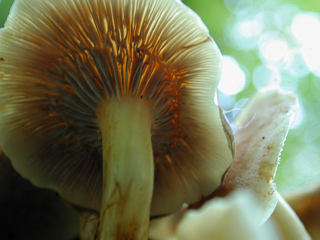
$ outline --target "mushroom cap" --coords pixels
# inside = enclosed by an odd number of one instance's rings
[[[192,203],[211,193],[220,186],[222,176],[231,163],[233,157],[220,119],[218,107],[214,104],[214,96],[220,75],[221,65],[221,56],[219,50],[198,16],[179,1],[169,0],[45,0],[16,0],[4,28],[0,30],[0,134],[4,151],[10,158],[15,169],[23,176],[37,186],[55,190],[66,200],[77,206],[100,211],[102,179],[102,156],[101,135],[97,117],[100,106],[109,99],[127,97],[146,101],[150,109],[152,120],[151,134],[155,168],[154,193],[151,210],[151,215],[165,214],[180,208],[183,203]]]
[[[260,209],[254,195],[247,191],[237,189],[224,198],[215,198],[206,202],[199,210],[188,210],[179,223],[176,234],[177,235],[176,240],[192,240],[196,239],[207,240],[217,239],[224,240],[240,239],[253,240],[266,240],[270,239],[277,240],[281,240],[277,233],[276,226],[270,223],[260,226],[258,221]]]
[[[235,120],[235,124],[239,126],[239,129],[235,131],[236,152],[234,160],[226,175],[224,188],[221,192],[225,194],[235,189],[246,189],[253,193],[258,199],[262,213],[260,219],[260,223],[264,223],[270,216],[276,207],[277,201],[277,193],[275,183],[273,182],[279,162],[281,152],[291,124],[299,108],[298,99],[292,92],[285,92],[279,89],[270,89],[258,93],[249,101],[239,113]]]

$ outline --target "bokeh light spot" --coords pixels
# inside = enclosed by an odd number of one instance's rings
[[[238,63],[233,57],[229,56],[223,56],[223,65],[221,79],[218,88],[222,93],[229,95],[233,95],[238,93],[243,90],[244,87],[246,82],[246,77],[244,72],[240,67]]]
[[[310,45],[319,44],[320,40],[320,19],[318,14],[314,13],[300,13],[295,16],[291,25],[291,30],[294,36],[300,44],[310,46]]]
[[[272,32],[273,33],[265,33],[261,38],[259,45],[260,52],[264,60],[268,62],[274,63],[282,61],[285,57],[288,52],[288,46],[286,41],[280,37],[276,36],[275,37],[276,33]]]
[[[239,33],[244,37],[251,38],[249,37],[254,37],[258,35],[262,32],[262,28],[263,28],[262,22],[257,19],[252,19],[254,20],[247,20],[239,22],[238,27]]]
[[[253,83],[257,90],[262,90],[266,88],[275,88],[279,86],[281,82],[281,76],[277,68],[270,66],[264,65],[260,65],[254,70],[253,75]]]
[[[312,47],[304,47],[302,50],[302,55],[304,60],[311,72],[318,76],[320,76],[320,41],[319,44]]]

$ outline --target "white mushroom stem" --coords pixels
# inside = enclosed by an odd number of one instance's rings
[[[105,240],[111,240],[115,239],[120,240],[126,239],[135,240],[143,240],[148,238],[148,226],[150,214],[150,205],[153,191],[154,173],[153,153],[151,139],[151,115],[147,105],[143,100],[123,99],[122,100],[114,99],[105,103],[98,118],[102,135],[103,157],[103,177],[102,196],[100,216],[100,223],[98,233],[98,239]]]
[[[305,228],[303,224],[300,220],[296,214],[283,198],[277,193],[277,197],[278,201],[277,205],[270,219],[275,222],[281,235],[283,240],[311,240],[311,238]]]

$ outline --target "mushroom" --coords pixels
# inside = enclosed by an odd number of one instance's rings
[[[273,221],[276,225],[281,235],[283,240],[312,240],[310,239],[316,240],[315,238],[311,238],[310,234],[309,233],[306,229],[303,223],[299,218],[295,212],[279,193],[276,193],[278,202],[276,207],[274,211],[268,221]]]
[[[191,235],[195,239],[230,239],[231,232],[225,232],[228,230],[239,230],[238,226],[244,222],[250,216],[246,226],[252,233],[252,239],[262,238],[264,234],[260,234],[260,226],[275,222],[279,228],[279,235],[281,239],[302,239],[309,240],[310,237],[300,220],[278,193],[273,182],[282,149],[290,126],[299,107],[298,100],[294,94],[277,89],[270,89],[256,94],[244,107],[236,118],[235,123],[235,141],[236,151],[234,160],[224,179],[224,184],[219,193],[208,197],[174,214],[151,223],[150,233],[154,236],[159,235],[158,229],[162,229],[161,239],[175,239],[182,240],[191,239]],[[237,201],[242,199],[240,194],[238,200],[227,202],[238,195],[231,195],[236,191],[246,191],[243,193],[251,195],[256,204],[250,204],[251,200],[241,207],[237,208]],[[219,218],[217,215],[225,213],[228,205],[236,211]],[[239,231],[238,239],[248,239],[248,237],[241,236]],[[255,235],[256,229],[259,235]],[[273,236],[267,239],[275,239]],[[229,216],[233,221],[229,220]]]
[[[210,194],[221,185],[222,177],[232,160],[232,151],[229,147],[230,136],[225,133],[226,126],[221,121],[218,108],[213,101],[221,69],[221,56],[219,50],[198,16],[177,0],[46,0],[16,0],[0,36],[0,135],[4,152],[9,156],[15,169],[23,176],[39,187],[52,189],[58,192],[63,199],[79,207],[100,212],[99,230],[97,234],[99,239],[147,239],[149,217],[168,214],[181,208],[183,203],[193,203]]]
[[[238,128],[235,132],[236,152],[234,160],[225,178],[225,184],[221,191],[220,195],[225,195],[235,189],[245,189],[253,193],[259,200],[262,215],[261,213],[260,223],[265,222],[270,216],[274,210],[277,204],[277,192],[275,184],[273,181],[280,159],[280,155],[291,124],[299,108],[298,99],[293,93],[283,91],[279,89],[270,89],[258,93],[245,105],[244,109],[240,111],[234,123]]]
[[[302,223],[289,206],[277,191],[275,183],[273,182],[280,159],[280,156],[287,134],[296,114],[299,110],[299,105],[297,97],[292,92],[285,92],[280,89],[268,89],[257,94],[246,104],[244,108],[236,118],[235,123],[240,128],[235,131],[236,152],[234,160],[225,177],[225,184],[220,194],[225,195],[236,189],[246,189],[255,195],[258,199],[261,213],[258,221],[262,224],[271,218],[276,222],[284,239],[311,239]]]
[[[275,225],[271,223],[260,225],[259,220],[260,216],[259,211],[261,210],[259,204],[256,200],[255,196],[249,191],[242,189],[237,189],[224,198],[218,197],[206,202],[199,210],[189,210],[182,219],[178,226],[177,233],[177,237],[171,240],[193,240],[197,239],[206,240],[213,240],[217,239],[222,240],[233,240],[237,239],[256,240],[281,240],[280,236],[277,231]]]
[[[155,239],[178,240],[192,240],[196,239],[209,240],[219,239],[220,240],[248,239],[257,240],[271,239],[292,240],[311,240],[311,239],[303,224],[295,213],[279,194],[276,193],[278,201],[276,208],[272,215],[265,223],[261,224],[261,207],[256,196],[247,190],[241,189],[236,189],[223,198],[217,197],[207,201],[197,210],[192,209],[185,212],[182,218],[177,223],[175,220],[181,213],[168,217],[157,226],[158,229],[153,229],[153,233],[158,230],[163,230],[159,235],[163,237]]]

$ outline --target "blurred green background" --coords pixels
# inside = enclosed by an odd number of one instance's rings
[[[278,86],[286,90],[292,91],[298,95],[300,100],[301,110],[294,123],[287,138],[276,177],[277,189],[283,193],[320,181],[320,150],[319,146],[320,140],[320,46],[320,5],[319,0],[279,0],[275,1],[271,0],[186,0],[182,1],[200,15],[223,54],[224,64],[222,79],[219,87],[221,102],[226,111],[241,108],[244,104],[255,92],[267,87]],[[0,0],[0,28],[3,25],[13,0]],[[232,122],[236,111],[231,111],[228,116]]]

